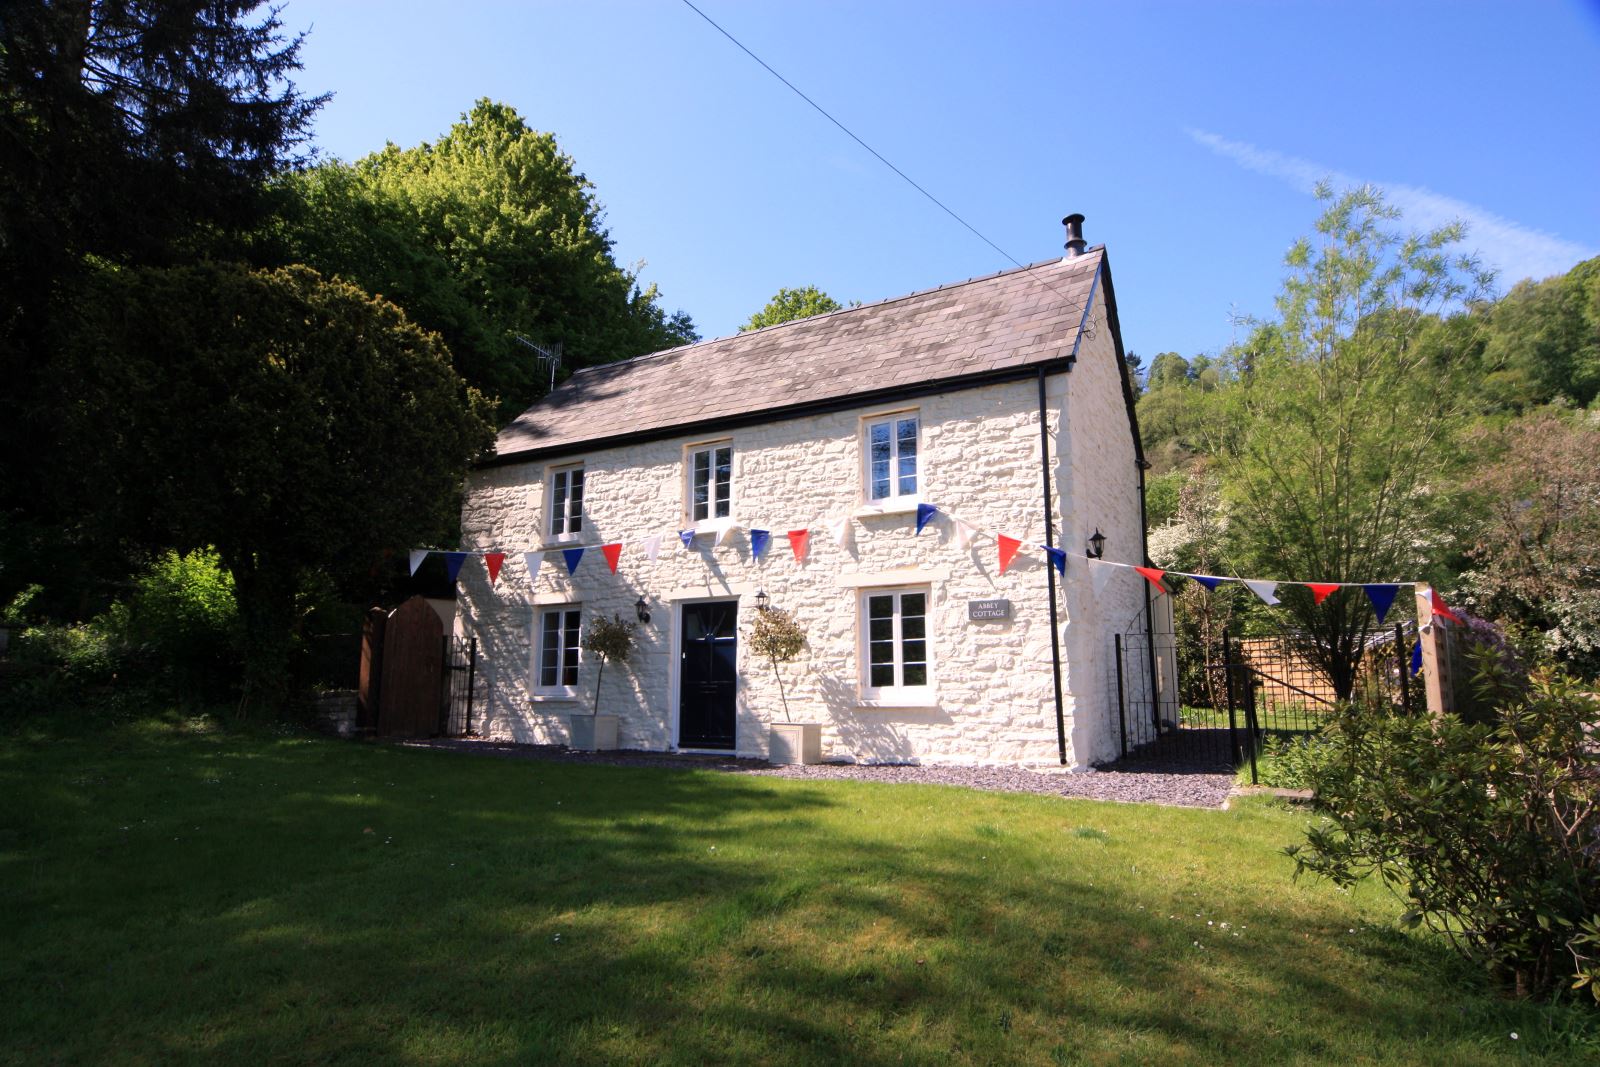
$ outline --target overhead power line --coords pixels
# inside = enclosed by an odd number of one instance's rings
[[[845,125],[689,0],[681,1],[769,73],[829,121],[923,196],[1016,267],[1022,268],[1031,274],[1033,267],[1025,265],[950,208]],[[1061,291],[1043,279],[1033,275],[1033,280],[1054,292],[1074,308],[1079,307]]]

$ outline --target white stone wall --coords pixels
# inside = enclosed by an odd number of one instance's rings
[[[1000,576],[995,540],[981,536],[964,552],[943,516],[915,536],[913,511],[875,515],[863,508],[863,417],[913,406],[921,414],[922,499],[980,527],[1036,542],[1043,540],[1037,388],[1032,380],[945,393],[895,405],[773,423],[473,472],[463,517],[464,549],[512,552],[495,588],[474,561],[462,571],[459,631],[479,637],[480,728],[492,736],[533,742],[566,742],[568,715],[587,713],[594,696],[596,664],[582,664],[579,703],[539,699],[531,693],[532,620],[538,606],[581,602],[585,620],[597,612],[631,617],[642,593],[653,613],[630,664],[605,670],[600,710],[619,715],[622,747],[665,751],[676,746],[675,608],[693,599],[736,597],[741,601],[737,753],[765,756],[769,723],[785,719],[771,666],[745,654],[756,589],[798,616],[810,644],[798,662],[782,667],[792,720],[822,723],[824,759],[1052,765],[1058,763],[1044,554],[1024,554]],[[1078,550],[1097,525],[1108,537],[1107,558],[1139,561],[1137,476],[1109,331],[1099,310],[1097,328],[1072,373],[1052,375],[1046,384],[1057,499],[1070,501],[1057,542]],[[1071,564],[1060,594],[1069,762],[1080,765],[1116,754],[1106,688],[1110,622],[1123,623],[1140,605],[1137,574],[1115,578],[1098,604],[1082,559]],[[935,701],[926,708],[861,707],[860,589],[927,585]],[[725,435],[734,445],[733,517],[742,528],[720,549],[705,534],[686,552],[673,534],[686,526],[685,446]],[[544,499],[547,469],[579,459],[585,464],[585,558],[572,577],[553,553],[531,589],[520,551],[546,547]],[[1009,622],[968,622],[968,600],[1009,598]],[[796,564],[785,533],[800,526],[811,529],[809,558]],[[761,562],[751,561],[748,529],[770,529],[773,544]],[[625,544],[618,572],[611,574],[597,546],[617,540]],[[852,541],[842,549],[831,539],[829,523],[852,515]],[[656,532],[665,535],[660,558],[650,562],[637,541]]]
[[[1137,456],[1129,426],[1112,330],[1109,325],[1101,287],[1074,367],[1068,375],[1064,406],[1066,430],[1057,445],[1055,482],[1061,500],[1068,502],[1066,526],[1060,543],[1080,553],[1097,528],[1106,537],[1104,559],[1134,565],[1144,564]],[[1071,748],[1079,763],[1106,763],[1121,754],[1112,635],[1143,627],[1146,588],[1153,589],[1137,571],[1112,567],[1102,592],[1096,594],[1086,561],[1069,558],[1065,597],[1070,619],[1065,631],[1065,682],[1073,710]]]

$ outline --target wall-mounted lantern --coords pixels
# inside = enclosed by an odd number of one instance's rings
[[[649,624],[651,617],[648,604],[642,594],[635,604],[637,620],[642,624]]]
[[[757,609],[764,612],[770,607],[770,597],[762,590],[758,590],[754,598]]]
[[[1102,533],[1096,528],[1095,533],[1089,538],[1087,556],[1092,559],[1103,559],[1104,547],[1106,539]]]

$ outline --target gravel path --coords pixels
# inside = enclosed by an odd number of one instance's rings
[[[1076,798],[1218,809],[1227,800],[1233,785],[1233,775],[1208,767],[1113,765],[1104,769],[1069,773],[1036,771],[1011,767],[980,767],[830,764],[803,766],[775,766],[761,760],[728,757],[618,751],[599,753],[574,751],[561,746],[464,739],[440,739],[403,742],[407,747],[431,748],[483,756],[594,765],[710,770],[789,779],[846,779],[898,783],[940,784],[998,791],[1034,793]]]

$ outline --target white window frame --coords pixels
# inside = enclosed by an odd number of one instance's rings
[[[922,500],[925,472],[921,409],[912,408],[888,412],[876,413],[862,418],[860,435],[861,451],[862,500],[865,505],[880,507],[910,506]],[[890,458],[889,494],[881,497],[874,497],[872,433],[875,426],[889,426]],[[899,461],[901,457],[898,424],[908,418],[916,420],[915,489],[909,493],[901,493],[900,486]]]
[[[716,529],[734,522],[734,486],[737,480],[735,468],[737,454],[731,437],[717,440],[693,443],[684,447],[684,513],[689,526],[696,529]],[[695,486],[696,458],[703,454],[708,455],[707,466],[708,480],[707,513],[704,517],[696,516]],[[727,512],[723,515],[717,515],[716,482],[716,452],[723,449],[728,451]]]
[[[546,497],[546,516],[544,526],[544,542],[548,544],[581,540],[586,512],[588,481],[583,462],[549,467],[545,483]],[[572,507],[571,478],[574,473],[582,476],[583,490],[579,495],[579,504],[575,515]],[[564,480],[563,500],[558,512],[556,489],[559,480]],[[559,532],[556,528],[558,519],[561,527]]]
[[[863,706],[897,706],[928,707],[936,703],[932,600],[932,587],[924,584],[863,589],[859,591],[857,607],[860,701]],[[870,606],[872,599],[892,596],[892,645],[894,681],[891,685],[873,685],[872,643]],[[923,599],[923,650],[924,684],[904,685],[905,641],[918,639],[904,636],[902,601],[906,595],[921,595]]]
[[[574,700],[579,698],[581,671],[584,660],[581,648],[583,632],[582,603],[563,603],[537,606],[532,619],[530,689],[534,698]],[[550,617],[557,617],[557,666],[556,685],[544,684],[543,661],[546,648],[546,621]],[[569,630],[566,615],[570,613],[578,616],[578,631],[570,636],[573,643],[569,646]],[[571,666],[572,673],[570,685],[562,679],[567,667],[567,655],[569,651],[573,654]]]

